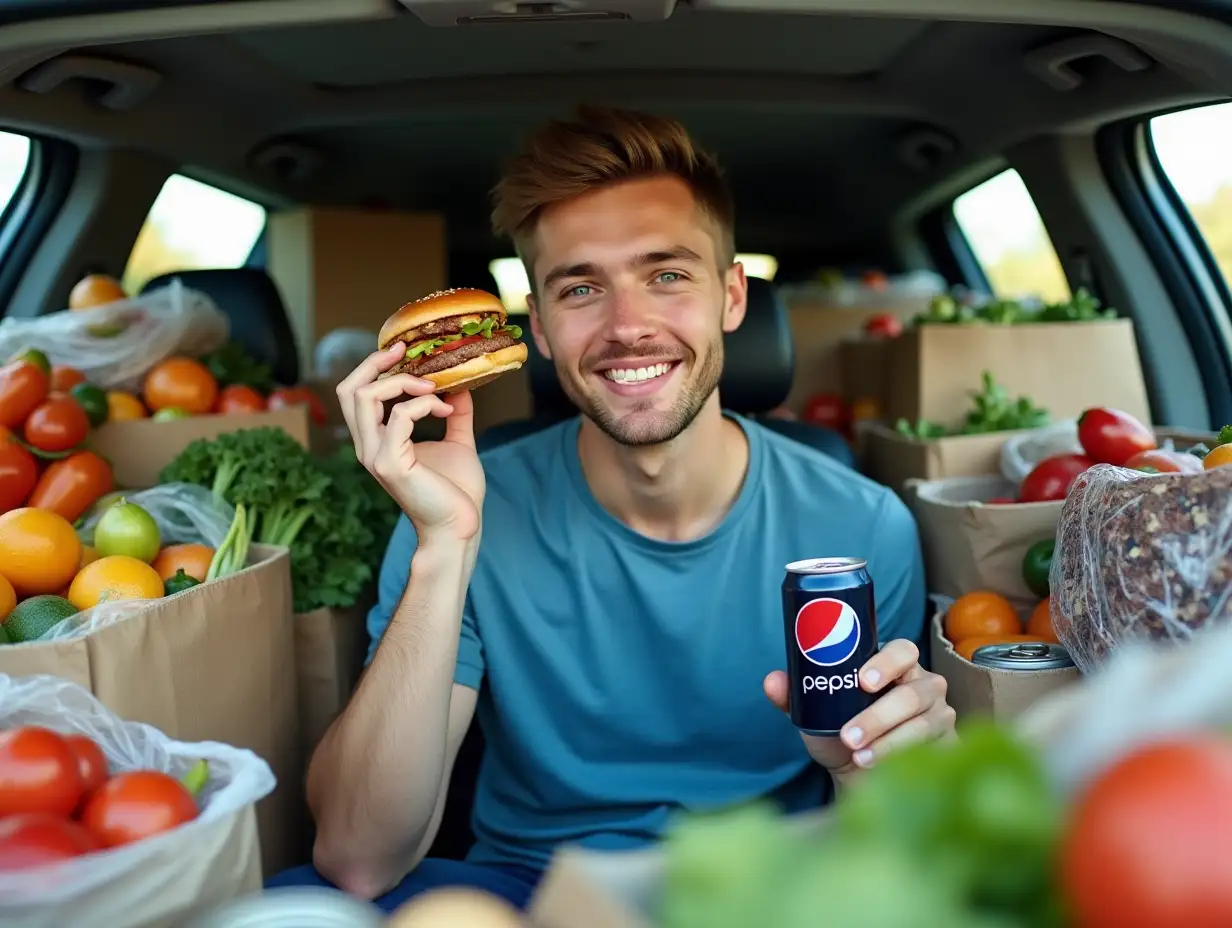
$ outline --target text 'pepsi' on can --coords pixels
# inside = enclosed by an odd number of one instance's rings
[[[858,671],[879,650],[873,584],[864,559],[837,557],[803,560],[788,564],[782,587],[791,719],[796,728],[810,735],[837,736],[844,725],[879,698],[859,687]]]

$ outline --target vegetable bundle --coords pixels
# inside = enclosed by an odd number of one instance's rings
[[[349,607],[355,603],[375,571],[397,516],[397,506],[360,466],[349,446],[326,460],[313,456],[281,429],[266,427],[242,430],[192,442],[159,474],[162,483],[179,482],[201,485],[244,512],[243,529],[251,541],[290,548],[295,611],[305,612],[322,607]]]

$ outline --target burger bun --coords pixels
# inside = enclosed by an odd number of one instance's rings
[[[437,386],[434,392],[438,394],[463,390],[473,390],[504,374],[521,368],[528,358],[528,348],[523,342],[485,354],[439,372],[423,375],[421,379],[429,380]]]

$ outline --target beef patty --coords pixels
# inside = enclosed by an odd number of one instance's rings
[[[442,371],[483,355],[516,345],[519,341],[506,333],[499,333],[490,338],[467,344],[459,348],[446,351],[437,350],[430,354],[415,359],[401,370],[415,376],[423,376]]]

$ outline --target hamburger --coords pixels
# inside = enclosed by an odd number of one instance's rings
[[[382,350],[399,341],[406,345],[405,358],[380,377],[406,373],[434,382],[437,393],[476,388],[503,374],[520,368],[529,356],[526,345],[518,340],[522,333],[520,326],[507,324],[507,312],[498,298],[483,290],[463,288],[435,292],[403,306],[387,319],[377,337]]]

